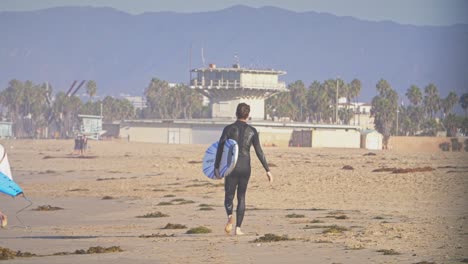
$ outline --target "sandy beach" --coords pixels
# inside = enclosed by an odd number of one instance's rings
[[[0,142],[7,150],[14,178],[34,204],[16,216],[16,212],[29,204],[22,197],[14,199],[2,194],[0,198],[0,209],[10,217],[8,227],[0,230],[0,247],[15,251],[30,252],[39,256],[0,260],[0,263],[260,263],[459,263],[468,262],[468,153],[392,151],[371,151],[360,149],[324,149],[263,147],[275,181],[270,185],[260,163],[252,151],[252,175],[247,193],[247,209],[243,225],[244,237],[224,234],[225,217],[223,180],[210,180],[201,173],[201,160],[207,145],[169,145],[115,141],[90,142],[86,159],[72,155],[73,140],[13,140]],[[52,255],[61,252],[72,252],[97,246],[106,247],[118,246],[124,251],[98,254],[72,254]],[[424,168],[435,169],[421,172],[397,173],[392,171],[372,172],[380,168]],[[188,229],[201,226],[209,228],[212,232],[205,234],[187,234]],[[266,234],[273,234],[290,240],[274,242],[262,241]],[[46,204],[63,210],[45,211],[32,210]],[[167,216],[150,218],[138,217],[158,211]],[[168,223],[183,225],[182,229],[164,229]],[[20,220],[29,228],[23,228]]]

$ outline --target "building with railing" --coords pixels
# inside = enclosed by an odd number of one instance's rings
[[[196,74],[195,78],[191,79],[190,87],[207,97],[210,101],[212,118],[235,118],[235,112],[237,105],[242,102],[249,104],[251,108],[251,119],[264,120],[264,103],[265,99],[279,92],[286,91],[286,84],[278,79],[280,75],[286,74],[287,72],[270,69],[265,70],[257,69],[240,68],[239,64],[235,64],[230,68],[217,68],[215,64],[210,64],[208,68],[193,69],[191,72]]]

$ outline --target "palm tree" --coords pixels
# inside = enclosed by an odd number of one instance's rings
[[[441,100],[441,106],[444,117],[448,116],[451,112],[452,113],[453,108],[458,101],[458,97],[457,94],[452,91],[447,95],[447,97]]]
[[[419,104],[422,100],[422,94],[420,88],[415,85],[411,85],[411,87],[407,89],[406,95],[409,101],[414,105],[419,105]]]
[[[433,119],[435,115],[440,108],[440,100],[439,93],[437,87],[433,84],[432,83],[425,87],[424,105],[426,112],[430,117],[432,119]]]
[[[464,93],[460,98],[459,103],[464,110],[465,112],[465,116],[467,116],[468,102],[468,93]]]
[[[89,80],[86,85],[86,92],[89,96],[91,101],[96,94],[97,92],[97,86],[95,81],[93,80]]]
[[[307,111],[306,107],[307,103],[307,92],[304,83],[300,80],[297,81],[289,85],[288,88],[291,94],[291,99],[293,104],[295,104],[298,109],[298,115],[296,119],[298,119],[298,121],[303,121],[305,120],[304,115]]]
[[[372,101],[371,116],[373,116],[376,129],[383,134],[384,138],[384,143],[383,141],[384,148],[388,148],[388,142],[393,128],[396,120],[396,114],[398,106],[398,94],[392,88],[389,83],[385,80],[382,79],[377,83],[376,88],[378,92],[378,95],[374,97]]]

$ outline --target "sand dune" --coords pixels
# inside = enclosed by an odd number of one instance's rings
[[[9,228],[0,230],[0,247],[46,255],[98,246],[119,246],[125,251],[118,253],[78,254],[9,259],[8,263],[145,263],[413,263],[424,261],[439,263],[457,263],[467,258],[468,180],[467,153],[418,153],[387,151],[377,151],[375,156],[366,156],[367,150],[291,148],[264,148],[265,153],[275,178],[274,184],[269,184],[260,163],[253,159],[252,176],[247,194],[247,210],[243,226],[246,235],[241,237],[227,236],[223,230],[226,219],[223,204],[224,194],[222,181],[209,180],[202,174],[200,161],[207,145],[167,145],[119,142],[90,142],[89,159],[80,159],[71,155],[73,141],[26,141],[1,141],[8,151],[14,177],[34,204],[18,216],[29,228],[22,228],[14,213],[28,204],[21,198],[12,199],[4,195],[0,196],[0,210],[9,215]],[[380,168],[413,168],[432,167],[433,171],[399,173],[371,171]],[[285,236],[292,240],[276,242],[252,242],[268,233]],[[187,229],[203,226],[213,230],[207,234],[186,234]],[[34,211],[40,204],[64,208],[56,211]],[[151,212],[160,212],[169,216],[154,218],[137,218]],[[186,229],[162,229],[169,223],[186,225]],[[324,232],[334,225],[347,230],[336,233]],[[353,169],[342,169],[349,165]]]

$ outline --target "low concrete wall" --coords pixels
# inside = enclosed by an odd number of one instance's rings
[[[389,142],[389,149],[394,150],[402,151],[419,152],[436,152],[441,151],[439,144],[446,142],[450,143],[451,138],[447,137],[425,137],[403,136],[396,137],[390,137]],[[459,142],[463,143],[466,138],[458,138]]]
[[[353,130],[344,131],[346,130],[313,130],[312,133],[312,148],[319,148],[323,147],[328,148],[360,148],[360,132]]]

